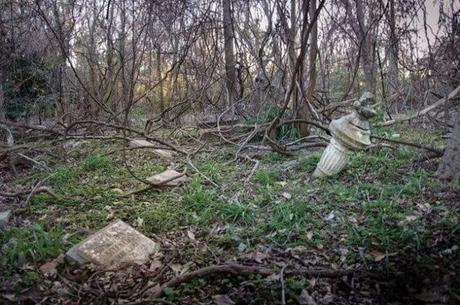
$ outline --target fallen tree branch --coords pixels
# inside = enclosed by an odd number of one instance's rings
[[[201,277],[213,274],[220,273],[239,275],[249,275],[258,274],[264,276],[269,276],[273,274],[273,271],[265,267],[251,266],[229,263],[230,264],[216,265],[206,267],[178,276],[163,284],[151,295],[151,298],[158,299],[164,292],[168,288],[175,287],[196,277]],[[297,269],[287,272],[286,270],[285,274],[294,275],[300,275],[300,274],[308,276],[321,277],[336,278],[353,273],[353,270],[315,269]]]
[[[432,147],[427,146],[420,144],[399,140],[390,139],[378,136],[372,135],[371,136],[372,139],[376,139],[387,142],[405,145],[408,146],[415,147],[420,149],[424,149],[432,152],[438,154],[443,154],[443,150]]]
[[[423,116],[427,114],[438,107],[445,104],[446,103],[450,100],[454,99],[460,91],[460,85],[450,92],[448,96],[440,99],[431,105],[423,109],[412,115],[404,115],[396,119],[390,120],[375,126],[384,127],[385,127],[393,125],[397,123],[399,123],[407,121]]]
[[[30,190],[24,190],[17,192],[13,193],[5,192],[0,192],[0,196],[3,197],[19,197],[23,196],[28,195],[27,198],[26,203],[28,204],[32,197],[38,194],[42,193],[46,193],[52,197],[57,200],[62,200],[62,198],[56,194],[49,188],[45,186],[36,186]]]
[[[252,158],[247,155],[244,155],[244,158],[254,163],[254,165],[250,173],[245,180],[245,181],[247,184],[255,173],[258,167],[259,167],[260,161]]]

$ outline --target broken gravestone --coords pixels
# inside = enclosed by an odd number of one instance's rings
[[[6,227],[6,226],[10,220],[12,214],[11,210],[6,210],[8,211],[0,212],[0,228],[2,228]]]
[[[155,144],[145,140],[141,139],[130,140],[130,146],[133,147],[156,147],[156,145]],[[152,152],[156,155],[162,158],[167,159],[173,159],[174,155],[173,153],[167,150],[163,149],[153,149]]]
[[[180,185],[186,182],[187,179],[185,175],[174,170],[169,169],[161,173],[148,178],[146,180],[153,184],[159,186],[167,186],[172,187]]]
[[[66,253],[66,261],[80,265],[91,263],[106,268],[112,268],[119,265],[128,263],[135,263],[140,264],[144,263],[148,260],[150,255],[158,251],[159,245],[145,236],[121,220],[117,220],[110,224],[73,247]]]

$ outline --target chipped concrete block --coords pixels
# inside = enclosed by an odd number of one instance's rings
[[[158,244],[145,236],[121,220],[117,220],[89,237],[73,247],[66,253],[66,259],[71,262],[81,265],[88,263],[92,263],[103,268],[111,268],[127,263],[134,263],[141,264],[146,262],[153,253],[157,252],[159,248]]]
[[[11,218],[12,214],[11,210],[6,210],[8,211],[0,212],[0,228],[6,227]]]
[[[167,186],[171,186],[171,187],[180,185],[184,183],[187,179],[185,175],[183,175],[177,171],[169,169],[161,173],[148,178],[146,179],[150,182],[155,185]],[[168,181],[171,179],[172,179],[174,180]],[[174,179],[173,178],[175,177],[178,177]]]

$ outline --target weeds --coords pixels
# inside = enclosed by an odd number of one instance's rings
[[[36,266],[38,264],[43,262],[48,259],[58,256],[62,251],[64,246],[61,240],[62,233],[62,229],[56,226],[47,232],[40,224],[34,224],[29,227],[19,228],[12,228],[7,231],[0,231],[0,244],[2,244],[2,255],[0,260],[2,268],[8,274],[10,274],[18,269],[23,267],[27,264],[31,263]]]
[[[160,234],[189,225],[205,228],[214,224],[222,224],[227,228],[225,233],[209,240],[208,247],[216,249],[222,248],[237,252],[240,244],[252,247],[260,243],[274,244],[282,247],[323,245],[330,249],[345,247],[352,249],[349,259],[361,248],[391,253],[405,249],[419,249],[428,237],[426,231],[435,227],[440,230],[445,230],[452,236],[460,231],[458,211],[454,210],[442,210],[426,195],[426,191],[439,186],[430,172],[411,168],[412,151],[404,149],[392,150],[382,149],[374,153],[354,153],[346,170],[338,175],[314,181],[310,177],[320,157],[320,152],[298,157],[298,163],[289,172],[282,169],[284,164],[296,160],[272,153],[261,158],[261,165],[252,177],[250,183],[242,182],[242,171],[248,170],[245,164],[231,164],[225,163],[234,156],[223,150],[212,155],[198,156],[196,165],[201,172],[219,184],[219,188],[213,187],[196,174],[188,174],[192,177],[185,186],[159,192],[150,191],[129,197],[120,198],[115,190],[129,191],[141,185],[131,177],[120,160],[107,158],[101,150],[95,150],[80,162],[56,169],[50,174],[34,175],[35,179],[47,179],[47,184],[64,198],[63,202],[55,202],[44,194],[35,197],[31,203],[31,213],[55,227],[47,232],[40,225],[0,233],[2,249],[2,266],[11,272],[31,260],[36,264],[58,255],[65,248],[60,239],[64,231],[74,233],[76,226],[95,230],[104,226],[115,218],[121,218],[138,227],[142,232]],[[139,154],[128,160],[132,171],[140,177],[147,177],[163,170],[167,167],[155,159]],[[417,202],[432,203],[434,219],[429,224],[417,208]],[[411,219],[412,215],[417,215],[417,219]],[[29,276],[33,281],[34,273]]]

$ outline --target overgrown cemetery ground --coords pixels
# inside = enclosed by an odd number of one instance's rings
[[[453,304],[460,301],[459,257],[459,185],[445,186],[440,184],[434,175],[437,159],[422,160],[427,152],[402,146],[377,146],[366,152],[354,153],[346,170],[337,176],[316,180],[310,178],[323,149],[301,150],[291,157],[285,157],[273,152],[259,152],[251,157],[260,163],[251,176],[254,163],[242,159],[234,160],[236,148],[229,145],[204,145],[192,159],[193,166],[180,154],[171,162],[160,159],[146,149],[120,151],[125,143],[85,140],[68,142],[63,146],[50,142],[67,161],[48,160],[53,166],[51,170],[19,170],[19,177],[13,178],[3,169],[1,190],[11,191],[31,188],[40,182],[54,192],[56,197],[44,193],[28,198],[2,198],[0,205],[14,211],[13,223],[0,233],[1,253],[0,293],[5,302],[29,304],[41,301],[45,304],[151,304],[155,289],[172,279],[204,267],[232,263],[249,268],[264,268],[265,272],[237,270],[231,274],[222,270],[194,276],[165,289],[153,302],[172,304]],[[121,219],[160,244],[160,250],[147,264],[97,272],[91,268],[73,269],[61,262],[56,273],[43,274],[47,263],[58,257],[76,243],[116,219]],[[145,178],[169,168],[185,173],[190,178],[183,186],[132,192],[145,186],[130,174],[127,168],[138,177]],[[439,134],[411,128],[411,141],[435,146],[445,145]],[[164,136],[186,152],[199,149],[197,142],[179,133],[171,135],[164,131]],[[374,130],[380,135],[400,133],[406,138],[408,129],[394,130]],[[323,274],[311,274],[308,270],[322,270]]]

